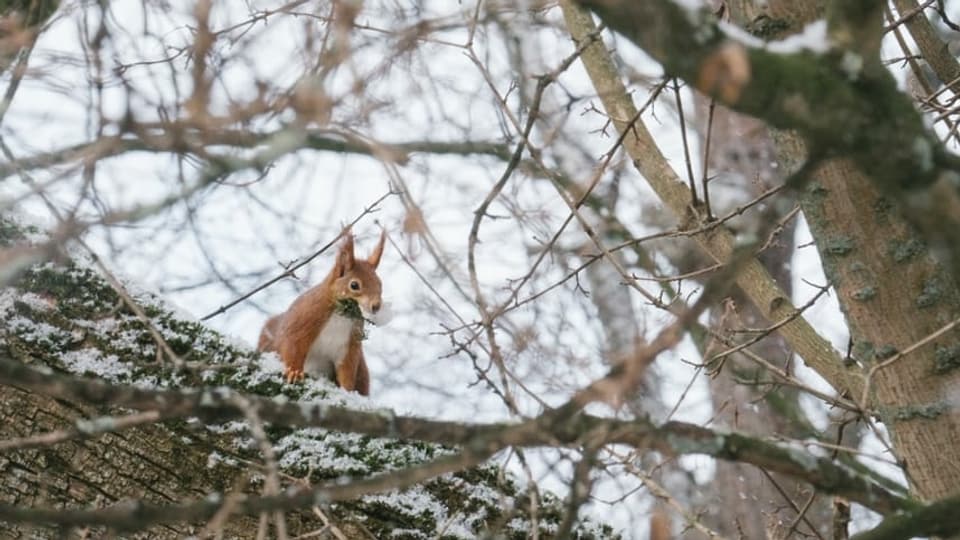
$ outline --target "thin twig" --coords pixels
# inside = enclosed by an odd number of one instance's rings
[[[200,320],[205,321],[224,313],[228,310],[277,282],[283,279],[294,276],[297,270],[308,264],[335,244],[343,235],[345,230],[349,229],[367,215],[379,210],[379,205],[387,198],[398,193],[391,190],[386,193],[369,205],[332,239],[316,251],[299,262],[286,268],[283,272],[236,299],[218,308],[214,311],[204,316]]]

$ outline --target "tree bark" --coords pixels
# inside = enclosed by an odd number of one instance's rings
[[[842,100],[813,100],[798,109],[798,96],[815,97],[801,66],[809,61],[821,63],[828,55],[783,55],[756,48],[742,50],[751,75],[730,103],[738,110],[761,118],[774,127],[797,129],[805,141],[849,157],[822,165],[806,191],[803,208],[822,257],[828,279],[836,289],[851,331],[860,378],[871,392],[862,406],[873,410],[886,423],[913,487],[921,497],[931,501],[955,493],[960,485],[960,467],[956,467],[956,442],[960,433],[960,419],[954,413],[960,365],[956,332],[936,333],[957,319],[960,302],[956,285],[960,250],[957,238],[957,189],[938,176],[953,160],[889,76],[878,69],[863,72],[855,87],[830,74],[817,89]],[[625,2],[610,0],[581,0],[615,30],[620,31],[678,75],[696,83],[725,39],[720,34],[712,41],[689,40],[683,29],[717,27],[701,18],[694,22],[673,2]],[[837,366],[813,366],[839,390],[849,390],[862,400],[863,383],[837,384]],[[928,144],[934,151],[929,162],[921,163],[903,152]],[[950,268],[940,265],[929,246],[942,249]],[[805,148],[786,148],[790,156],[807,155]],[[864,113],[873,119],[863,125],[852,118]],[[754,304],[766,311],[769,305],[751,294]],[[873,16],[864,31],[872,35],[876,30]],[[886,368],[873,370],[885,360],[891,360]],[[782,330],[797,351],[795,339]],[[880,60],[863,58],[872,67]],[[831,90],[827,78],[838,84]]]
[[[122,508],[125,500],[164,505],[216,500],[226,509],[233,494],[270,494],[271,466],[262,446],[268,445],[275,456],[279,489],[337,481],[337,485],[410,468],[448,454],[452,449],[424,442],[386,439],[314,428],[295,429],[265,423],[260,441],[248,422],[208,423],[187,419],[151,420],[127,429],[116,427],[129,411],[50,398],[16,386],[0,385],[0,502],[24,509]],[[370,408],[368,400],[323,383],[283,385],[278,360],[262,357],[245,346],[233,345],[203,325],[181,319],[155,297],[145,293],[132,296],[148,319],[138,318],[121,295],[97,273],[82,264],[67,261],[59,265],[50,263],[28,268],[14,285],[0,290],[0,355],[54,373],[68,372],[120,384],[165,388],[230,388],[240,396],[269,396],[278,404],[299,400],[319,407],[349,403],[361,408]],[[290,536],[324,531],[319,538],[414,538],[439,536],[450,527],[461,527],[478,535],[488,530],[516,536],[538,529],[541,538],[549,538],[565,515],[561,503],[553,494],[542,492],[534,523],[529,498],[513,477],[494,466],[484,465],[434,477],[407,489],[292,510],[283,515]],[[207,523],[176,519],[146,528],[119,521],[125,538],[180,538],[201,533]],[[215,515],[206,533],[221,532],[227,538],[252,538],[266,523],[262,518],[223,511],[221,523]],[[65,532],[49,527],[3,524],[4,538],[54,538]],[[0,249],[25,243],[21,226],[0,217]],[[574,530],[585,537],[619,538],[612,529],[579,519]],[[175,369],[155,338],[158,333],[184,366]],[[86,533],[97,538],[109,532],[94,526]],[[51,440],[54,435],[74,432],[61,441]]]
[[[958,492],[960,485],[960,468],[956,463],[956,441],[960,440],[960,418],[952,412],[955,407],[955,391],[960,385],[960,337],[955,330],[929,340],[937,331],[960,317],[960,294],[955,285],[954,276],[937,261],[922,238],[903,218],[897,202],[881,194],[849,160],[833,160],[820,167],[804,194],[802,204],[825,269],[847,319],[853,342],[853,355],[868,377],[872,374],[869,400],[890,432],[897,453],[912,486],[924,500],[936,500]],[[885,368],[877,368],[886,361],[892,362]]]

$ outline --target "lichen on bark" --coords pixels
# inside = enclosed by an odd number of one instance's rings
[[[184,365],[178,368],[159,349],[146,324],[134,314],[108,283],[78,256],[61,264],[46,263],[29,268],[12,287],[0,290],[0,353],[30,365],[120,383],[176,389],[225,386],[244,393],[373,409],[374,403],[321,380],[299,385],[282,385],[280,362],[274,354],[263,355],[173,311],[156,296],[146,292],[132,293],[155,329]],[[245,423],[205,424],[187,419],[177,419],[44,447],[0,453],[0,502],[28,507],[81,508],[105,507],[128,498],[160,504],[179,502],[238,489],[250,494],[263,492],[265,476],[260,452]],[[442,538],[470,538],[492,529],[508,538],[524,538],[536,526],[541,538],[550,538],[563,518],[563,503],[550,493],[540,493],[536,525],[531,520],[529,495],[521,482],[491,464],[433,478],[404,491],[367,496],[323,508],[323,512],[347,537]],[[268,425],[265,430],[274,448],[284,483],[337,481],[399,470],[451,453],[455,449],[425,442],[385,439],[313,428],[295,429]],[[0,441],[72,427],[105,414],[124,415],[126,410],[106,410],[52,399],[9,386],[0,386]],[[126,536],[132,538],[179,538],[199,532],[203,523],[168,523]],[[322,528],[324,523],[309,509],[285,514],[290,534],[302,534]],[[24,243],[35,231],[0,216],[0,247]],[[226,537],[249,537],[259,524],[257,516],[233,516],[224,524]],[[577,525],[577,538],[619,538],[611,528],[585,519]],[[52,538],[59,534],[55,529],[4,526],[13,537]]]

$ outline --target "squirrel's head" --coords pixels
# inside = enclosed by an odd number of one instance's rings
[[[381,282],[376,273],[384,247],[385,237],[385,231],[382,231],[377,245],[366,259],[357,259],[354,254],[354,240],[351,232],[347,230],[344,234],[344,241],[339,248],[333,272],[333,288],[336,300],[353,299],[357,302],[364,316],[369,318],[377,313],[382,308],[381,289]]]

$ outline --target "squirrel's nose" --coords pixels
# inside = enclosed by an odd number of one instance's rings
[[[381,308],[381,302],[376,302],[371,305],[371,309],[373,313],[377,313]]]

